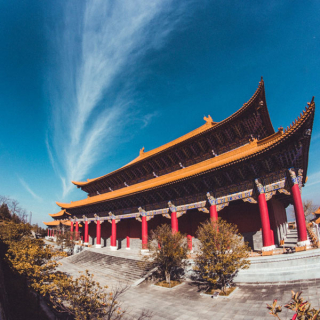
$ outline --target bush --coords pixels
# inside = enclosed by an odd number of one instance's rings
[[[213,286],[218,285],[224,293],[227,286],[231,285],[232,281],[239,269],[244,269],[249,267],[250,261],[245,259],[249,257],[249,249],[246,243],[244,243],[241,234],[239,234],[236,226],[219,218],[218,221],[207,221],[201,224],[197,231],[197,236],[200,241],[200,251],[197,255],[195,261],[195,269],[200,279],[204,281],[209,285],[209,289],[215,287]]]
[[[148,243],[148,247],[150,251],[150,254],[144,257],[144,262],[153,263],[155,267],[157,265],[160,278],[164,280],[170,284],[171,279],[178,280],[181,278],[184,273],[184,267],[186,266],[186,262],[188,250],[187,244],[186,237],[179,232],[173,233],[170,226],[166,224],[157,227],[157,229],[152,232],[151,237]]]

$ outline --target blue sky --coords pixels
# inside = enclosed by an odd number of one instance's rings
[[[22,206],[33,213],[33,223],[50,220],[47,214],[59,211],[54,201],[68,202],[87,197],[84,193],[71,184],[71,180],[79,181],[97,177],[123,166],[138,155],[140,149],[150,150],[202,125],[204,115],[210,114],[214,121],[221,121],[241,107],[252,95],[257,88],[260,77],[264,76],[268,108],[274,127],[289,125],[300,113],[313,96],[318,104],[320,61],[319,1],[190,1],[156,0],[152,1],[62,0],[48,1],[21,0],[1,1],[0,3],[0,107],[0,195],[6,195],[18,200]],[[319,205],[320,171],[318,164],[320,156],[320,138],[319,117],[317,111],[315,120],[309,159],[308,182],[303,192],[303,198],[312,200]]]

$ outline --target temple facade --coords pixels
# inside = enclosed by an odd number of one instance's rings
[[[196,244],[196,231],[200,224],[210,218],[215,220],[219,217],[237,225],[239,231],[252,249],[266,251],[274,249],[285,237],[287,226],[286,209],[291,203],[294,207],[298,232],[298,246],[307,245],[308,240],[301,196],[301,190],[307,180],[308,156],[315,110],[315,104],[313,99],[295,121],[285,130],[281,127],[275,132],[270,119],[265,96],[264,83],[262,79],[253,97],[236,112],[222,122],[214,122],[210,116],[204,118],[205,123],[200,127],[173,141],[150,151],[141,150],[138,157],[120,169],[100,177],[82,182],[72,182],[79,188],[88,194],[85,199],[69,203],[56,202],[61,211],[51,216],[55,221],[45,223],[49,231],[65,226],[74,231],[80,232],[85,245],[108,246],[113,250],[120,248],[140,248],[147,251],[148,233],[162,223],[170,223],[173,231],[179,231],[187,236],[190,251]]]

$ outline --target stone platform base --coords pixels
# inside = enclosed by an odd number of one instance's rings
[[[248,270],[240,270],[234,281],[239,284],[243,282],[247,283],[280,282],[300,280],[305,280],[319,278],[320,272],[320,249],[313,250],[303,251],[290,254],[285,254],[274,256],[269,256],[249,258],[251,264]]]

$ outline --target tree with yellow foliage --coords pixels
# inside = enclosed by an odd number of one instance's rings
[[[225,294],[226,290],[226,287],[231,284],[234,277],[239,269],[244,269],[249,267],[250,261],[246,259],[249,255],[249,249],[246,243],[244,243],[241,234],[239,234],[236,226],[219,218],[218,221],[207,221],[201,224],[197,231],[197,236],[200,241],[200,251],[197,255],[195,261],[195,269],[200,279],[204,280],[209,286],[209,288],[213,288],[217,284]]]
[[[170,226],[166,224],[157,227],[157,229],[152,232],[150,240],[148,244],[150,254],[144,257],[144,263],[152,263],[153,265],[158,267],[160,278],[165,279],[166,283],[170,284],[172,278],[174,280],[179,280],[184,272],[184,268],[187,262],[186,261],[188,252],[188,248],[187,244],[186,237],[179,232],[173,233]]]
[[[23,275],[29,283],[32,288],[39,292],[41,289],[42,284],[47,283],[55,270],[59,264],[56,259],[67,255],[62,252],[52,250],[52,246],[46,246],[43,240],[28,238],[23,240],[25,241],[12,242],[6,255],[7,260],[12,268],[21,275]]]
[[[4,243],[8,245],[13,242],[16,242],[22,240],[22,239],[31,235],[31,226],[28,224],[22,223],[8,222],[6,225],[0,228],[0,240]]]
[[[101,287],[99,283],[94,280],[94,276],[87,269],[84,274],[75,279],[62,273],[56,275],[52,282],[47,289],[50,299],[57,311],[61,312],[65,312],[74,316],[76,320],[105,319],[110,319],[117,320],[122,318],[125,312],[121,307],[118,299],[124,292],[128,290],[129,286],[119,287],[110,292],[106,291],[107,286]]]

